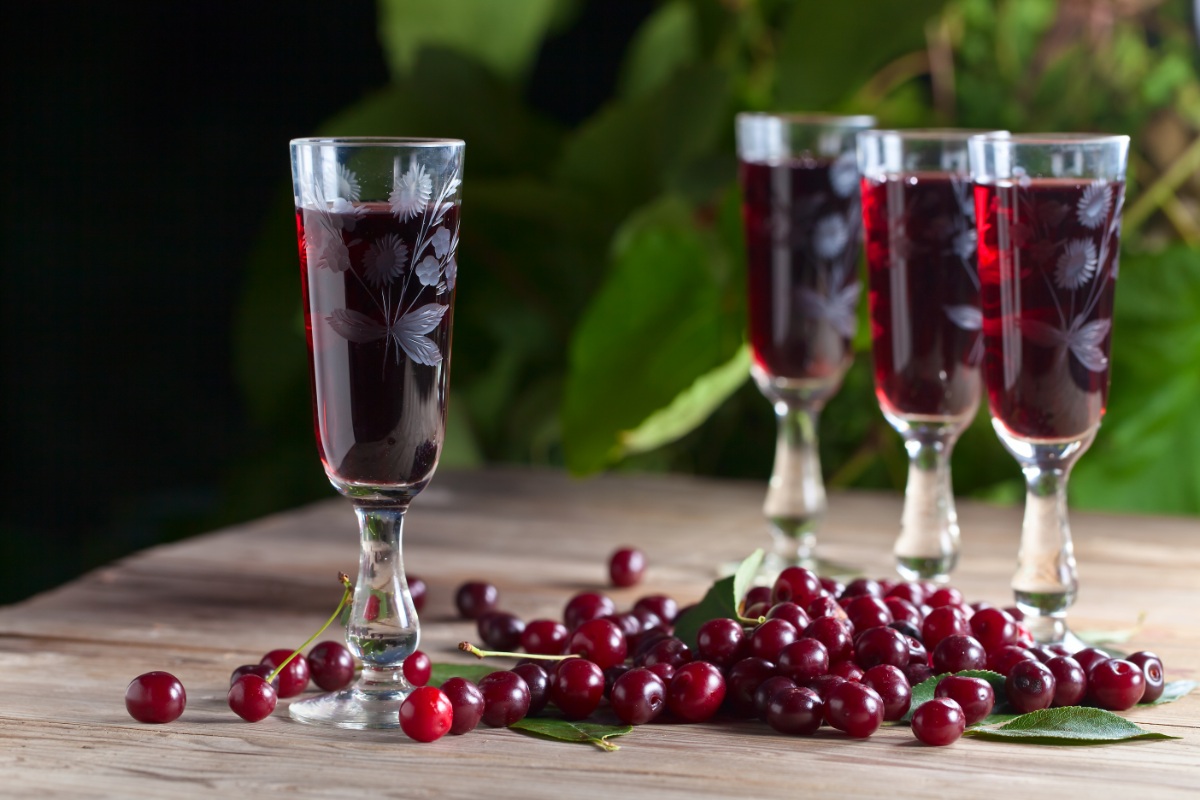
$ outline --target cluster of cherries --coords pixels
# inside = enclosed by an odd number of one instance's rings
[[[913,687],[937,675],[987,669],[1005,677],[1004,697],[998,698],[988,679],[951,674],[937,683],[934,699],[921,704],[910,716],[914,736],[928,745],[949,745],[1005,701],[1018,713],[1085,703],[1116,711],[1159,698],[1165,685],[1162,662],[1147,651],[1120,660],[1095,647],[1070,654],[1061,646],[1035,647],[1018,609],[966,603],[958,590],[925,582],[855,580],[846,585],[795,566],[784,571],[772,586],[752,589],[741,604],[741,619],[713,618],[699,628],[695,649],[673,634],[680,612],[673,599],[659,594],[640,598],[630,611],[618,612],[610,598],[594,591],[577,594],[566,604],[562,621],[541,618],[527,623],[497,608],[499,592],[489,583],[472,582],[461,585],[455,599],[461,616],[476,620],[480,637],[493,653],[464,644],[462,649],[483,655],[527,655],[513,669],[489,674],[476,685],[460,677],[413,693],[401,711],[402,728],[420,742],[473,729],[479,722],[502,727],[553,704],[568,720],[588,717],[606,701],[613,714],[625,723],[637,725],[660,719],[696,723],[724,714],[737,718],[758,717],[782,734],[812,735],[824,724],[857,738],[869,737],[884,723],[909,716]]]

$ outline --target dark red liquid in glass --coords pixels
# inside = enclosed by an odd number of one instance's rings
[[[425,214],[400,222],[385,204],[364,204],[354,214],[298,208],[297,218],[316,439],[327,474],[338,482],[371,486],[423,486],[432,475],[441,451],[445,422],[455,267],[446,272],[448,237],[430,242],[433,234],[443,225],[447,233],[457,230],[458,207],[450,207],[437,227],[424,224]],[[420,245],[422,254],[415,260],[412,253]]]
[[[1079,438],[1098,425],[1104,413],[1108,391],[1113,299],[1118,268],[1120,215],[1124,194],[1124,182],[1097,182],[1068,179],[1024,180],[1025,185],[1007,186],[981,185],[975,186],[985,352],[984,369],[991,413],[1011,434],[1021,439],[1067,440]]]
[[[740,168],[747,255],[750,342],[756,365],[771,376],[801,380],[838,380],[850,362],[859,288],[857,268],[861,222],[857,174],[852,161],[804,159],[775,164],[742,162]]]
[[[934,420],[972,416],[980,399],[982,350],[973,199],[969,181],[944,174],[925,173],[863,181],[862,196],[876,393],[883,409],[892,416]]]

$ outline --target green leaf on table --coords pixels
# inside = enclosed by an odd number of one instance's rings
[[[1178,680],[1166,683],[1161,696],[1155,700],[1144,704],[1148,706],[1162,705],[1176,701],[1189,694],[1199,686],[1200,682],[1189,680]]]
[[[1128,720],[1109,711],[1096,708],[1074,706],[1044,709],[1019,716],[996,728],[970,728],[963,735],[992,740],[1036,744],[1063,745],[1087,745],[1139,740],[1175,739],[1179,737],[1148,731]]]
[[[437,687],[449,679],[456,677],[461,677],[475,683],[487,675],[498,670],[495,665],[480,663],[471,664],[449,663],[433,663],[431,671],[431,676],[427,684]]]
[[[592,744],[606,751],[612,752],[620,749],[617,745],[610,743],[608,739],[630,733],[634,728],[629,725],[612,725],[552,718],[541,718],[527,717],[509,726],[513,730],[562,741]]]
[[[965,670],[955,673],[944,673],[927,679],[912,689],[912,696],[909,710],[900,721],[905,723],[910,722],[915,710],[922,704],[934,698],[937,685],[943,679],[952,675],[984,679],[990,684],[998,701],[1004,697],[1005,678],[1001,674],[987,670]],[[1012,715],[994,714],[1006,720]],[[991,720],[990,715],[984,722]],[[1003,720],[997,719],[992,721],[997,722]]]
[[[752,585],[764,558],[764,551],[759,549],[744,560],[733,574],[716,581],[709,589],[700,602],[681,615],[675,622],[675,635],[694,649],[699,629],[707,621],[717,618],[727,618],[736,619],[738,615],[738,604]]]
[[[1141,612],[1134,626],[1125,629],[1111,630],[1084,630],[1075,632],[1076,636],[1090,646],[1095,647],[1103,647],[1107,645],[1126,643],[1141,632],[1146,616],[1145,612]],[[1118,657],[1111,653],[1114,657]]]

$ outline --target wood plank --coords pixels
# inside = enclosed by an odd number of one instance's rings
[[[647,726],[620,740],[620,753],[544,741],[503,730],[483,730],[421,746],[397,733],[326,730],[291,723],[284,709],[257,726],[233,718],[223,700],[230,670],[269,649],[299,642],[326,616],[339,595],[332,574],[356,565],[356,542],[348,503],[339,499],[139,554],[21,604],[0,609],[0,794],[17,797],[188,797],[286,793],[316,797],[381,796],[614,796],[701,797],[798,794],[874,797],[897,791],[922,796],[1112,794],[1193,797],[1200,779],[1200,695],[1128,715],[1148,728],[1183,736],[1182,740],[1087,748],[1052,748],[964,740],[940,750],[917,745],[906,728],[888,729],[861,743],[826,730],[811,739],[781,738],[757,723]],[[617,546],[630,542],[646,549],[652,566],[642,587],[611,592],[622,607],[652,590],[694,601],[714,578],[714,567],[765,543],[759,485],[673,477],[607,477],[580,483],[553,472],[505,469],[441,475],[414,506],[406,533],[406,562],[430,584],[422,646],[438,660],[462,659],[453,644],[473,635],[471,624],[452,619],[451,594],[460,581],[481,576],[500,585],[504,607],[526,618],[556,616],[574,591],[603,588],[605,558]],[[1159,651],[1172,679],[1200,676],[1200,587],[1200,525],[1195,520],[1075,514],[1073,522],[1085,591],[1071,617],[1079,628],[1121,629],[1133,625],[1140,611],[1149,616],[1129,647]],[[822,552],[834,560],[861,565],[867,574],[888,575],[900,501],[892,495],[834,494]],[[963,502],[964,559],[954,581],[969,597],[1006,605],[1020,512]],[[152,668],[173,670],[189,689],[189,708],[182,719],[168,726],[142,726],[127,717],[121,700],[128,679]]]

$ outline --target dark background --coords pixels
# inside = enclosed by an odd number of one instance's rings
[[[0,474],[0,602],[14,601],[124,553],[232,521],[221,511],[224,478],[246,448],[247,424],[231,371],[230,325],[245,263],[274,199],[288,189],[287,139],[313,133],[320,123],[389,79],[377,36],[374,2],[343,2],[159,4],[27,3],[7,12],[4,54],[2,332]],[[649,2],[591,3],[542,49],[530,84],[529,99],[539,110],[566,123],[581,121],[611,92],[624,44],[653,5]]]

